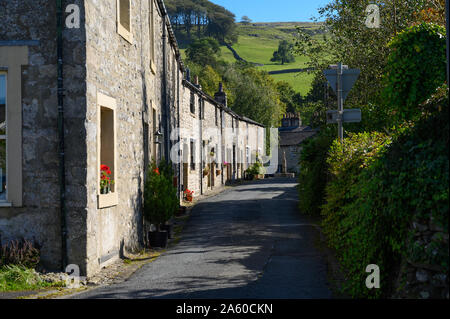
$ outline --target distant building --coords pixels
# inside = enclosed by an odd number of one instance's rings
[[[308,126],[303,126],[301,119],[300,114],[286,113],[282,120],[282,125],[279,129],[279,134],[280,140],[278,158],[279,156],[279,162],[278,172],[282,172],[283,153],[286,152],[287,172],[294,173],[299,173],[299,159],[302,148],[302,143],[307,139],[315,135],[317,131]]]

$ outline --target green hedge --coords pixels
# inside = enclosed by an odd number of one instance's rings
[[[429,102],[438,106],[439,111],[430,116],[423,118],[414,125],[410,124],[399,129],[392,139],[380,133],[366,133],[354,135],[346,139],[343,146],[334,143],[328,158],[332,177],[326,188],[326,203],[323,207],[324,220],[323,227],[331,246],[336,249],[338,257],[347,279],[342,288],[345,293],[351,296],[368,298],[387,297],[391,295],[401,258],[405,256],[416,262],[438,265],[448,268],[448,245],[438,239],[428,247],[415,245],[410,229],[413,220],[426,225],[431,218],[448,233],[449,155],[448,95]],[[381,272],[381,289],[370,290],[365,287],[366,267],[370,264],[378,264]]]
[[[327,180],[327,171],[328,167],[326,161],[327,154],[336,134],[328,130],[324,130],[314,137],[305,141],[302,145],[302,149],[299,162],[298,188],[299,194],[299,209],[303,214],[312,215],[319,215],[321,206],[324,202],[325,187]]]

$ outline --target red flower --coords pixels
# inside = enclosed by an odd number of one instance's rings
[[[159,168],[157,168],[152,171],[158,175],[160,175]]]
[[[110,168],[107,166],[102,164],[100,169],[102,170],[100,171],[109,171],[110,173]]]

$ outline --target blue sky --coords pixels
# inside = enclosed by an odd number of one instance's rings
[[[330,0],[209,0],[212,2],[224,7],[236,15],[236,21],[239,22],[242,16],[246,15],[255,22],[309,22],[311,17],[318,17],[317,9],[330,2]]]

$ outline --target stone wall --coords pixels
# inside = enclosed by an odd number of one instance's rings
[[[61,234],[58,169],[57,78],[56,3],[42,0],[30,1],[11,0],[0,2],[0,20],[2,24],[0,31],[0,41],[20,41],[37,40],[36,45],[29,45],[29,64],[22,68],[22,172],[23,202],[22,207],[0,208],[0,232],[3,242],[17,238],[35,239],[42,247],[42,264],[45,268],[54,269],[61,267]],[[66,194],[69,234],[69,260],[77,259],[84,254],[82,247],[86,240],[79,234],[85,223],[82,218],[86,213],[85,182],[86,162],[86,151],[83,147],[86,132],[83,124],[86,112],[85,81],[85,40],[83,28],[77,30],[73,29],[65,29],[63,33],[64,43],[65,132],[66,146]],[[83,21],[84,5],[82,0],[75,0],[71,2],[80,6]],[[70,242],[77,242],[77,245],[70,245]]]
[[[443,227],[438,226],[431,217],[428,221],[422,220],[413,222],[410,228],[412,235],[410,242],[408,257],[403,259],[393,294],[393,298],[435,299],[449,299],[448,255],[449,249],[449,233],[444,231]],[[439,265],[436,261],[432,262],[433,259],[446,259],[446,265]]]
[[[302,148],[301,146],[297,146],[293,145],[294,146],[280,146],[280,148],[278,156],[278,161],[279,165],[282,165],[283,161],[283,152],[285,152],[286,156],[287,168],[287,172],[294,173],[298,173],[299,171],[299,163],[300,155]]]

